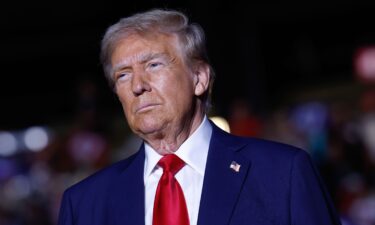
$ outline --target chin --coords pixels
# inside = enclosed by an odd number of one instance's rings
[[[142,124],[139,125],[136,130],[137,130],[138,133],[145,135],[154,134],[154,133],[156,134],[162,130],[163,126],[160,124],[153,121],[151,122],[143,121]]]
[[[138,132],[143,135],[148,135],[156,133],[159,133],[157,132],[161,129],[158,129],[150,127],[143,127],[139,129]]]

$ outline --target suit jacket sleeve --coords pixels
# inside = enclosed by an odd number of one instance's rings
[[[309,155],[302,151],[301,151],[295,155],[291,172],[291,182],[290,215],[293,225],[323,225],[340,224],[340,223],[331,200],[327,192],[317,169],[311,159]]]
[[[72,207],[68,191],[65,191],[62,200],[59,215],[58,221],[58,225],[73,225],[73,218]]]

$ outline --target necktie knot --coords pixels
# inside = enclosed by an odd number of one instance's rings
[[[168,154],[164,156],[159,160],[158,165],[162,167],[164,172],[169,172],[173,174],[174,176],[185,164],[186,163],[177,156],[178,155],[172,154]]]

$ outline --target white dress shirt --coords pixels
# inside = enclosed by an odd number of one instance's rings
[[[179,157],[183,160],[186,164],[175,176],[183,190],[189,216],[190,225],[196,225],[197,223],[199,207],[203,183],[204,175],[212,129],[211,125],[206,117],[205,117],[200,125],[197,129],[180,147],[175,153]],[[145,144],[145,162],[144,173],[145,195],[145,225],[152,225],[153,209],[157,185],[163,173],[163,169],[157,165],[162,156],[157,153],[150,145]]]

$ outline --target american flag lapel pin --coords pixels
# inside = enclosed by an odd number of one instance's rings
[[[236,172],[238,173],[240,169],[241,165],[236,162],[237,161],[232,161],[230,165],[230,169],[231,169]]]

